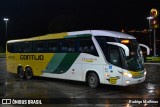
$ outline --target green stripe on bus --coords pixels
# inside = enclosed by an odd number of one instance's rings
[[[61,63],[58,67],[53,73],[60,74],[67,72],[72,65],[78,57],[80,54],[81,53],[68,53],[64,58]]]
[[[61,74],[67,72],[72,65],[78,57],[80,54],[81,53],[67,53],[69,54],[65,53],[56,53],[51,60],[47,67],[47,70],[44,72],[49,73]]]
[[[52,58],[47,67],[47,70],[45,72],[49,73],[50,72],[54,72],[58,67],[66,55],[66,53],[55,53],[55,54]]]

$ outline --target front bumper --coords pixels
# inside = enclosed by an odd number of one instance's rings
[[[137,78],[127,78],[123,79],[123,86],[126,86],[134,84],[141,83],[145,81],[146,77],[144,76],[145,77]]]

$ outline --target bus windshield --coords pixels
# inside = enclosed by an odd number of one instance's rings
[[[97,36],[96,39],[98,42],[103,52],[105,57],[106,57],[107,62],[111,63],[112,64],[123,68],[131,71],[139,71],[144,69],[144,65],[143,58],[141,51],[141,50],[138,43],[136,39],[126,39],[111,37]],[[123,49],[117,46],[112,46],[114,45],[107,44],[107,42],[114,42],[121,43],[125,45],[129,48],[130,54],[129,56],[126,56]],[[113,50],[114,48],[114,52]],[[117,63],[114,63],[115,62]]]
[[[129,49],[130,50],[130,54],[127,58],[127,56],[123,57],[125,58],[125,67],[129,70],[135,71],[139,71],[144,69],[144,65],[143,67],[144,62],[140,47],[137,41],[135,40],[137,39],[126,40],[122,39],[121,42],[121,43],[126,45]]]

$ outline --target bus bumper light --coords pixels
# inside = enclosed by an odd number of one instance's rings
[[[128,80],[125,82],[128,84],[131,82]]]

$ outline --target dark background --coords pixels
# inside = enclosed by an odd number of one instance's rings
[[[148,21],[146,18],[150,13],[151,8],[157,8],[159,11],[160,5],[160,0],[0,0],[0,43],[5,45],[5,23],[2,18],[6,17],[9,18],[8,25],[8,33],[7,40],[13,39],[24,38],[42,35],[50,33],[65,32],[72,31],[85,30],[96,29],[111,30],[120,31],[123,29],[126,31],[133,30],[131,29],[142,30],[148,28]],[[159,29],[156,30],[159,32]]]

